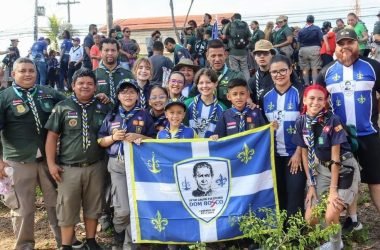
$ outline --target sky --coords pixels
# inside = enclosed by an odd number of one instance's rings
[[[339,17],[345,19],[347,13],[353,10],[355,0],[339,0],[335,1],[327,0],[310,1],[300,0],[287,1],[279,0],[267,0],[263,1],[251,0],[194,0],[190,14],[219,13],[231,13],[236,12],[241,13],[245,21],[257,20],[262,23],[275,19],[278,15],[285,14],[289,15],[289,22],[294,25],[304,25],[304,20],[308,14],[314,14],[317,25],[321,25],[324,20],[334,20]],[[21,52],[25,51],[31,46],[33,34],[33,24],[34,6],[35,0],[11,0],[2,6],[2,11],[0,17],[0,50],[5,49],[9,44],[10,37],[17,37],[21,41],[19,45]],[[171,16],[169,0],[113,0],[113,16],[114,20],[122,18],[152,17],[155,16]],[[106,0],[69,0],[81,3],[71,5],[71,22],[75,28],[85,30],[89,24],[94,23],[102,27],[106,22]],[[38,17],[40,27],[47,26],[47,16],[55,15],[63,21],[67,21],[67,9],[66,5],[57,5],[57,2],[65,2],[68,0],[38,0],[38,5],[45,7],[46,13],[46,17]],[[369,30],[372,31],[374,22],[377,20],[376,15],[380,9],[380,0],[360,0],[362,18],[366,23]],[[190,0],[173,0],[174,3],[175,15],[185,15],[191,2]]]

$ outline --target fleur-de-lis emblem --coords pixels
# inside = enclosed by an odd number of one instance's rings
[[[182,189],[188,191],[186,190],[190,190],[191,189],[190,182],[187,181],[186,176],[183,182],[182,180],[181,186],[182,184]]]
[[[290,134],[295,134],[296,133],[296,129],[294,128],[290,125],[287,129],[287,132]]]
[[[290,101],[288,104],[288,109],[291,110],[293,109],[293,105]]]
[[[359,71],[358,75],[357,73],[357,78],[358,80],[362,80],[364,75]]]
[[[334,81],[338,81],[340,78],[340,76],[336,73],[332,78]]]
[[[366,100],[366,98],[361,94],[359,98],[357,99],[360,104],[363,104]]]
[[[155,159],[155,154],[156,153],[152,152],[152,159],[147,162],[149,167],[149,171],[155,174],[156,174],[162,171],[161,170],[159,167],[159,161]]]
[[[239,220],[239,217],[235,215],[229,215],[228,218],[228,222],[231,227],[236,226],[234,225],[238,224]]]
[[[222,175],[221,173],[216,181],[217,184],[222,187],[227,183],[227,178],[223,176]]]
[[[274,108],[275,107],[273,103],[271,101],[268,106],[269,111],[272,111]]]
[[[165,230],[165,228],[168,224],[168,220],[166,218],[162,218],[162,217],[159,211],[157,211],[156,216],[155,218],[151,219],[151,223],[153,224],[155,229],[159,232],[161,232]]]
[[[337,107],[338,105],[338,107],[342,105],[341,100],[340,99],[336,99],[336,103],[335,101],[336,105]]]
[[[248,144],[244,143],[243,151],[238,154],[237,158],[241,160],[240,161],[246,164],[251,160],[255,152],[254,149],[250,149],[247,145]]]

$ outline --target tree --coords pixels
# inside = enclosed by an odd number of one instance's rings
[[[61,20],[57,18],[57,16],[53,14],[52,16],[48,17],[49,24],[47,29],[41,29],[41,31],[47,35],[47,36],[51,41],[51,48],[55,50],[59,49],[58,48],[58,39],[60,32]]]

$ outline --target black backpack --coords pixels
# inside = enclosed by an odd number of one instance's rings
[[[244,49],[249,43],[249,39],[248,30],[249,32],[248,24],[245,22],[240,20],[236,20],[232,22],[230,28],[230,35],[234,48],[239,49]]]

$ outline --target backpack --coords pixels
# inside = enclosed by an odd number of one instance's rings
[[[249,32],[248,24],[245,22],[240,20],[236,20],[232,22],[230,28],[230,35],[234,48],[239,49],[244,49],[249,43],[249,39],[248,30]]]

